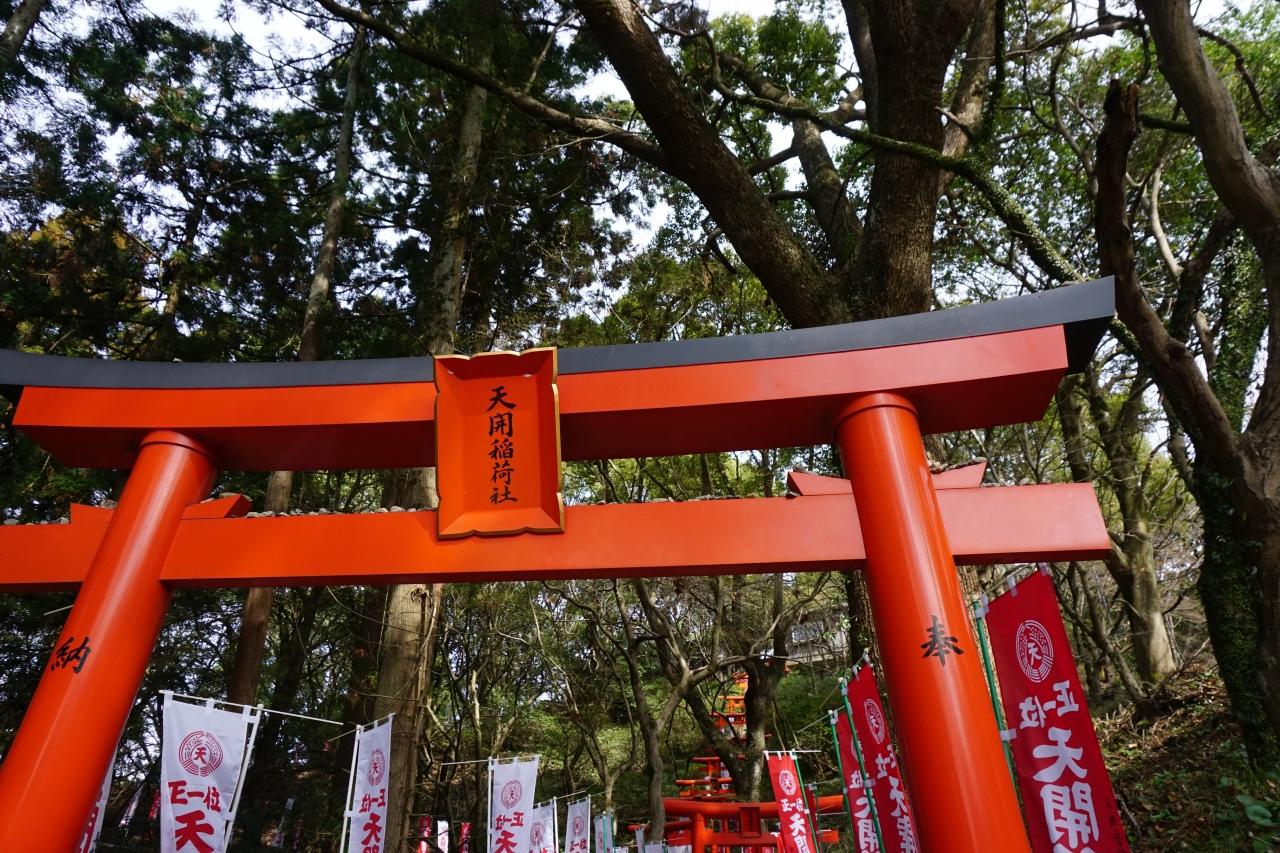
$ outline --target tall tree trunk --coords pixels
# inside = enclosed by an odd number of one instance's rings
[[[701,110],[688,95],[668,57],[631,0],[578,0],[577,6],[627,88],[640,114],[669,156],[669,172],[689,186],[790,323],[796,326],[820,325],[848,319],[848,313],[830,277],[814,255],[780,215],[735,154],[729,150]]]
[[[348,612],[346,622],[350,639],[350,666],[346,694],[343,698],[341,719],[343,732],[349,732],[357,725],[374,719],[373,697],[377,689],[377,651],[380,638],[381,619],[385,611],[388,587],[365,587],[358,589],[355,609]],[[354,737],[348,736],[337,739],[331,767],[330,802],[340,802],[347,792]]]
[[[335,172],[316,262],[305,308],[298,353],[298,361],[316,361],[320,355],[319,334],[320,322],[329,304],[333,274],[336,267],[338,246],[344,224],[351,167],[356,108],[366,35],[364,27],[357,27],[348,60],[345,98],[335,155]],[[249,590],[245,598],[234,658],[228,680],[228,701],[249,704],[255,701],[275,593],[271,587],[258,587]],[[289,471],[273,471],[270,476],[264,504],[265,512],[287,512],[294,474]]]
[[[1085,454],[1083,403],[1073,391],[1078,388],[1086,395],[1109,467],[1107,482],[1120,508],[1122,532],[1104,562],[1120,593],[1130,631],[1135,662],[1145,693],[1177,668],[1167,630],[1156,570],[1156,560],[1149,527],[1150,510],[1142,487],[1140,466],[1136,457],[1141,427],[1137,416],[1146,382],[1146,373],[1140,369],[1119,412],[1113,415],[1093,373],[1065,380],[1056,399],[1069,467],[1076,482],[1089,482],[1095,477]]]
[[[394,843],[408,836],[418,769],[418,739],[423,724],[423,703],[429,700],[434,642],[444,585],[397,584],[388,593],[379,666],[377,717],[396,712],[392,733],[393,747],[401,758],[392,766],[386,836]],[[447,199],[432,244],[432,262],[427,288],[419,297],[420,328],[431,355],[451,353],[465,284],[465,263],[472,232],[469,217],[475,195],[483,142],[488,92],[477,85],[467,89],[463,101]],[[419,469],[401,475],[417,482],[403,496],[401,506],[434,508],[437,504],[434,469]],[[490,26],[480,27],[472,48],[476,65],[487,72],[492,61],[493,35]]]
[[[928,311],[933,305],[932,266],[933,241],[941,170],[918,159],[881,149],[876,152],[858,261],[858,277],[849,298],[855,318],[875,318]],[[878,80],[876,128],[881,135],[942,151],[945,139],[941,113],[947,71],[959,45],[975,16],[977,0],[870,0],[868,21]]]
[[[280,734],[285,718],[279,715],[266,715],[258,732],[253,772],[246,777],[246,790],[243,800],[256,806],[240,813],[240,821],[247,839],[257,839],[261,837],[266,821],[279,814],[284,799],[279,794],[287,783],[287,755],[281,747]],[[291,612],[287,632],[282,629],[277,675],[268,708],[289,708],[293,706],[301,686],[307,660],[312,648],[310,641],[320,607],[326,596],[326,588],[317,586],[294,591],[291,596],[293,606],[284,609]]]
[[[649,703],[647,687],[636,655],[640,640],[621,593],[615,584],[614,593],[615,601],[623,631],[621,642],[626,646],[620,650],[627,664],[629,682],[636,711],[636,719],[640,727],[645,756],[645,772],[649,821],[648,841],[662,841],[665,831],[665,807],[664,800],[665,764],[662,751],[661,733],[678,701],[678,694],[673,692],[656,717]]]
[[[418,772],[418,738],[423,726],[423,705],[429,693],[442,585],[397,584],[389,589],[384,613],[374,711],[375,720],[395,712],[391,735],[393,751],[398,759],[392,764],[388,788],[386,836],[388,849],[397,849],[409,833],[409,815],[413,812],[414,794]],[[434,469],[411,469],[391,473],[383,502],[384,506],[427,507],[436,505]]]
[[[22,0],[9,18],[0,39],[0,70],[15,60],[29,33],[37,21],[47,0]]]
[[[1227,508],[1200,502],[1206,526],[1206,560],[1200,583],[1214,649],[1253,763],[1273,767],[1280,758],[1280,551],[1275,542],[1280,533],[1280,353],[1280,175],[1251,151],[1231,94],[1204,52],[1187,0],[1137,0],[1159,58],[1159,67],[1190,123],[1209,182],[1255,248],[1262,272],[1262,293],[1266,299],[1268,340],[1265,374],[1246,429],[1240,434],[1216,387],[1206,394],[1205,381],[1193,360],[1176,350],[1159,358],[1159,335],[1138,317],[1131,325],[1144,349],[1157,367],[1170,361],[1164,383],[1167,396],[1195,444],[1205,495],[1229,500],[1229,519],[1216,520]],[[1108,110],[1108,125],[1125,126],[1126,109]],[[1257,641],[1251,661],[1244,656],[1243,644]],[[1208,562],[1210,549],[1223,559],[1221,563]],[[1214,622],[1235,617],[1246,622]]]
[[[184,217],[183,230],[178,246],[163,263],[159,289],[165,295],[165,301],[160,313],[159,322],[146,355],[147,359],[164,361],[178,357],[179,334],[177,316],[191,268],[191,258],[208,203],[207,187],[200,187],[192,201],[189,193],[184,190],[189,202],[189,207]]]
[[[1280,562],[1266,563],[1264,545],[1280,517],[1280,497],[1267,495],[1280,479],[1268,474],[1277,461],[1275,404],[1280,401],[1280,366],[1270,363],[1280,355],[1276,319],[1280,304],[1280,259],[1273,250],[1280,246],[1273,236],[1280,227],[1280,182],[1249,153],[1229,94],[1204,57],[1185,0],[1139,0],[1160,54],[1161,68],[1195,128],[1207,172],[1217,194],[1253,241],[1262,265],[1271,329],[1266,377],[1247,433],[1242,437],[1218,387],[1211,387],[1187,347],[1169,333],[1146,299],[1137,277],[1125,195],[1128,154],[1138,131],[1138,87],[1112,82],[1104,106],[1106,120],[1097,142],[1097,194],[1095,228],[1104,273],[1116,276],[1118,315],[1133,332],[1162,390],[1196,447],[1196,496],[1205,525],[1205,560],[1198,583],[1214,653],[1251,761],[1257,766],[1274,766],[1280,753],[1280,606]]]

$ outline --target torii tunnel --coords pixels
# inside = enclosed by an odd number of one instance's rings
[[[919,653],[928,628],[940,620],[967,650],[975,645],[955,564],[1101,558],[1109,549],[1108,535],[1089,483],[986,488],[931,476],[921,435],[1038,420],[1065,374],[1083,369],[1113,314],[1113,283],[1101,280],[1000,301],[917,315],[805,330],[552,352],[541,404],[527,404],[543,423],[538,455],[524,457],[522,476],[553,477],[547,527],[473,528],[485,536],[459,535],[432,512],[246,518],[243,497],[204,501],[218,470],[264,471],[438,466],[442,480],[463,478],[474,463],[446,422],[444,372],[457,382],[458,362],[420,358],[307,363],[211,364],[116,362],[0,351],[0,392],[16,403],[13,425],[67,466],[132,470],[115,510],[74,506],[69,524],[0,526],[0,591],[78,590],[74,604],[0,772],[0,850],[72,850],[97,796],[175,588],[457,582],[772,572],[864,570],[905,775],[924,851],[1027,851],[1028,844],[978,654],[955,655],[946,665]],[[681,503],[558,506],[559,459],[587,460],[804,446],[836,443],[849,483],[803,489],[801,496]],[[84,650],[72,667],[58,649]],[[478,500],[460,485],[457,503]],[[504,401],[498,384],[488,406]],[[526,371],[504,381],[533,381]]]

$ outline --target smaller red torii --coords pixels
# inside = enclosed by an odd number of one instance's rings
[[[695,853],[700,853],[710,846],[713,851],[723,848],[742,848],[750,853],[766,853],[783,848],[780,838],[762,827],[762,818],[776,819],[780,816],[777,802],[720,802],[679,798],[667,798],[663,800],[665,813],[678,819],[665,824],[665,840],[669,846],[690,845]],[[837,794],[817,798],[811,802],[817,814],[836,814],[844,812],[844,796]],[[837,844],[841,835],[837,829],[819,829],[819,839],[824,844]],[[738,830],[728,830],[728,821],[737,822]]]

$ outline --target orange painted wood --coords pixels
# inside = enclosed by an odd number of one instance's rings
[[[206,519],[183,518],[161,576],[166,583],[182,587],[291,586],[311,584],[380,584],[413,581],[466,582],[624,576],[646,576],[857,569],[866,561],[856,504],[852,494],[803,497],[566,507],[566,533],[554,536],[525,535],[492,539],[439,540],[434,512]],[[1100,558],[1109,551],[1109,539],[1090,484],[1052,485],[940,490],[937,495],[955,561],[964,564]],[[0,526],[0,592],[71,589],[81,581],[111,513],[103,509],[70,524]]]
[[[876,391],[894,391],[910,399],[918,410],[922,429],[929,433],[1036,420],[1042,415],[1068,365],[1063,326],[1054,326],[974,337],[788,358],[559,375],[562,451],[568,461],[813,445],[830,442],[834,414],[853,396]],[[143,435],[156,428],[176,429],[210,446],[224,470],[391,468],[435,465],[434,390],[432,383],[383,384],[273,388],[159,389],[25,387],[13,424],[66,464],[99,468],[127,468]]]
[[[564,525],[556,371],[556,350],[543,348],[520,353],[491,353],[473,357],[443,356],[436,358],[434,376],[437,392],[435,409],[437,456],[450,462],[437,468],[438,526],[441,537],[562,531]]]
[[[803,471],[789,471],[787,477],[787,487],[789,492],[799,495],[807,496],[827,494],[852,494],[851,482],[846,478],[819,475]],[[980,488],[987,465],[986,460],[932,474],[933,489]]]
[[[63,851],[76,849],[135,697],[172,593],[159,577],[172,541],[188,507],[206,494],[215,476],[214,462],[198,444],[172,432],[155,432],[146,438],[116,509],[96,540],[92,561],[80,565],[88,572],[20,727],[0,767],[0,850]],[[73,530],[73,524],[40,530]],[[72,661],[66,659],[71,648],[79,651]]]
[[[900,761],[922,850],[1029,852],[1030,847],[1004,753],[965,599],[955,565],[952,521],[942,508],[943,497],[971,491],[934,490],[914,409],[906,399],[890,394],[872,394],[850,404],[837,428],[837,444],[861,511],[854,521],[862,531],[866,552],[866,584],[894,725],[899,739]],[[964,518],[957,531],[977,527],[988,535],[1019,522],[997,512]],[[1008,492],[1001,488],[975,491]]]

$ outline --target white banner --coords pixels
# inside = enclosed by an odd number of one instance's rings
[[[635,830],[636,849],[637,853],[643,853],[645,846],[645,828],[642,825]]]
[[[140,801],[143,792],[145,788],[145,784],[140,784],[135,790],[125,811],[121,819],[119,826],[127,830],[130,823],[131,823]]]
[[[439,849],[441,853],[449,853],[450,838],[449,835],[449,822],[441,820],[436,822],[436,845]]]
[[[102,829],[113,775],[115,760],[113,756],[112,763],[108,768],[95,805],[86,823],[85,832],[80,844],[77,848],[77,853],[91,853],[95,849],[98,838]]]
[[[533,808],[530,814],[530,838],[529,847],[530,853],[558,853],[558,848],[555,829],[555,800]]]
[[[539,760],[536,756],[530,760],[499,763],[495,758],[489,761],[490,785],[488,844],[488,853],[524,853],[529,850],[531,820]]]
[[[234,817],[237,799],[258,719],[256,710],[246,707],[236,712],[215,709],[210,701],[202,706],[177,700],[165,691],[164,702],[160,799],[160,853],[224,853]]]
[[[610,853],[612,846],[612,812],[607,812],[595,818],[594,824],[596,853]]]
[[[565,853],[590,853],[591,847],[591,811],[590,796],[569,804],[567,813],[565,834],[566,838]]]
[[[387,791],[389,783],[392,720],[395,715],[390,715],[366,728],[362,727],[357,733],[349,789],[350,793],[345,813],[346,853],[377,853],[398,849],[385,838],[387,818]]]
[[[644,853],[666,853],[665,847],[666,849],[665,843],[661,842],[646,842],[643,848]]]

